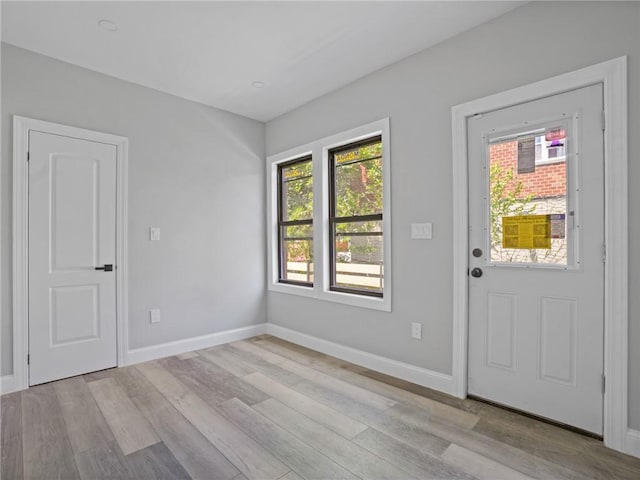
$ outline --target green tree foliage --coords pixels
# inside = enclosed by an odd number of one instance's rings
[[[336,217],[350,217],[364,215],[381,214],[383,209],[383,174],[382,142],[358,147],[352,150],[338,153],[335,157],[336,165],[335,169],[336,181]],[[359,254],[361,261],[370,261],[381,248],[377,236],[352,237],[348,235],[341,235],[336,247],[337,252],[348,252]],[[382,232],[382,221],[368,221],[355,223],[337,223],[337,233],[359,233]],[[366,260],[366,256],[372,257]]]
[[[512,261],[513,255],[505,251],[501,246],[502,238],[502,218],[508,216],[533,214],[537,205],[530,203],[533,198],[533,195],[522,196],[522,191],[524,187],[523,181],[515,180],[515,175],[512,168],[504,168],[498,163],[492,163],[490,167],[489,183],[490,185],[490,203],[491,249],[502,257],[502,260]]]
[[[307,161],[290,166],[283,169],[283,192],[282,196],[284,221],[304,220],[313,219],[313,194],[312,161]],[[288,261],[313,262],[313,243],[310,239],[313,235],[313,227],[309,225],[295,225],[286,227],[285,237],[293,237],[299,239],[287,241],[286,248]]]
[[[358,147],[352,150],[336,154],[336,216],[341,217],[382,213],[383,204],[382,171],[382,144],[378,143]],[[283,169],[283,200],[284,220],[288,221],[309,219],[313,218],[313,194],[312,161],[292,165]],[[288,261],[296,261],[313,262],[313,240],[293,240],[287,242],[286,248]],[[382,227],[381,222],[372,222],[338,224],[338,233],[380,232]],[[341,236],[342,241],[336,245],[337,252],[356,251],[367,254],[369,250],[376,250],[376,246],[359,245],[355,246],[351,245],[351,236]],[[286,226],[286,237],[313,237],[313,228],[308,225]]]

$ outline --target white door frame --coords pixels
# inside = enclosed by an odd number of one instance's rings
[[[602,82],[604,90],[604,111],[606,126],[604,134],[605,228],[606,252],[604,298],[604,371],[606,379],[606,389],[604,395],[604,442],[607,447],[627,452],[628,406],[628,195],[627,167],[628,163],[627,130],[627,57],[619,58],[452,107],[453,165],[453,235],[454,245],[453,272],[453,362],[452,367],[453,393],[463,399],[467,394],[468,321],[469,316],[468,305],[468,178],[467,117],[535,100]]]
[[[125,354],[128,350],[127,265],[127,222],[128,138],[120,136],[14,115],[13,120],[13,291],[13,390],[22,390],[28,388],[28,366],[27,362],[28,344],[28,263],[29,255],[28,242],[29,188],[28,163],[29,131],[35,131],[77,138],[114,145],[116,150],[116,270],[117,366],[124,366]]]

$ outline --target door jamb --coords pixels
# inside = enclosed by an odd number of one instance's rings
[[[627,57],[625,56],[452,107],[453,165],[453,237],[454,243],[453,272],[453,362],[452,366],[453,394],[464,399],[467,393],[468,317],[468,178],[467,117],[531,101],[598,83],[603,83],[606,126],[604,130],[605,235],[606,252],[604,295],[604,371],[606,379],[606,389],[604,395],[604,442],[606,446],[619,451],[628,452],[628,336],[628,184],[627,177],[628,161],[627,126]]]
[[[13,285],[12,293],[13,307],[13,364],[14,390],[22,390],[28,388],[28,263],[29,254],[28,245],[28,162],[29,132],[35,131],[77,138],[109,144],[116,146],[116,280],[117,366],[124,366],[125,354],[128,350],[128,298],[127,265],[128,157],[128,138],[120,136],[14,115],[13,120]]]

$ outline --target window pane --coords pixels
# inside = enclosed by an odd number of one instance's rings
[[[382,227],[383,223],[382,220],[373,220],[369,221],[360,221],[352,222],[336,223],[336,234],[350,234],[375,233],[382,234]]]
[[[292,240],[311,240],[313,236],[313,226],[308,224],[303,225],[285,226],[283,234],[285,239]]]
[[[289,221],[305,219],[309,219],[313,217],[313,195],[312,164],[310,160],[287,166],[282,168],[282,221]]]
[[[279,276],[280,281],[290,281],[306,283],[312,286],[313,280],[313,227],[312,223],[313,213],[313,197],[312,162],[310,157],[280,166],[279,174],[279,196],[280,200],[279,225],[279,243],[280,247]],[[299,222],[307,221],[301,224],[291,225],[290,222]]]
[[[335,197],[335,212],[337,217],[347,217],[382,213],[383,201],[382,162],[382,142],[377,142],[371,145],[340,151],[334,153]]]
[[[382,221],[372,221],[370,222],[353,222],[336,224],[336,231],[334,243],[336,261],[335,274],[335,286],[346,288],[354,288],[382,292],[384,284]]]
[[[282,279],[284,280],[311,283],[313,282],[313,240],[289,240],[285,239],[283,242],[283,249],[285,257],[285,267],[282,273]]]
[[[518,173],[518,146],[519,138],[506,141],[489,144],[489,197],[491,262],[567,265],[567,239],[566,220],[568,220],[567,203],[567,165],[565,161],[543,164],[531,163],[531,168],[525,173]],[[553,155],[550,142],[543,135],[536,138],[536,143]],[[562,140],[562,155],[564,155],[564,138]],[[529,248],[541,245],[545,248]]]

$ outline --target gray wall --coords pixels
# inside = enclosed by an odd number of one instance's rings
[[[2,253],[2,375],[12,372],[11,286],[11,115],[17,114],[129,137],[129,313],[130,347],[135,348],[265,322],[264,124],[87,70],[8,45],[2,44],[2,209],[1,213]],[[161,242],[148,242],[148,226],[161,227]],[[161,308],[162,320],[160,324],[149,324],[149,308]]]
[[[268,321],[332,341],[444,373],[451,373],[452,339],[452,228],[451,107],[457,104],[624,55],[629,55],[629,105],[630,265],[640,265],[640,122],[640,3],[572,3],[541,2],[528,4],[501,17],[375,73],[269,122],[266,131],[267,155],[390,115],[391,132],[393,253],[394,293],[392,313],[384,313],[273,292],[268,293]],[[640,296],[640,271],[630,267],[630,426],[640,429]],[[430,241],[410,240],[410,223],[433,221],[435,237]],[[413,320],[423,322],[423,341],[410,340],[410,324]]]

